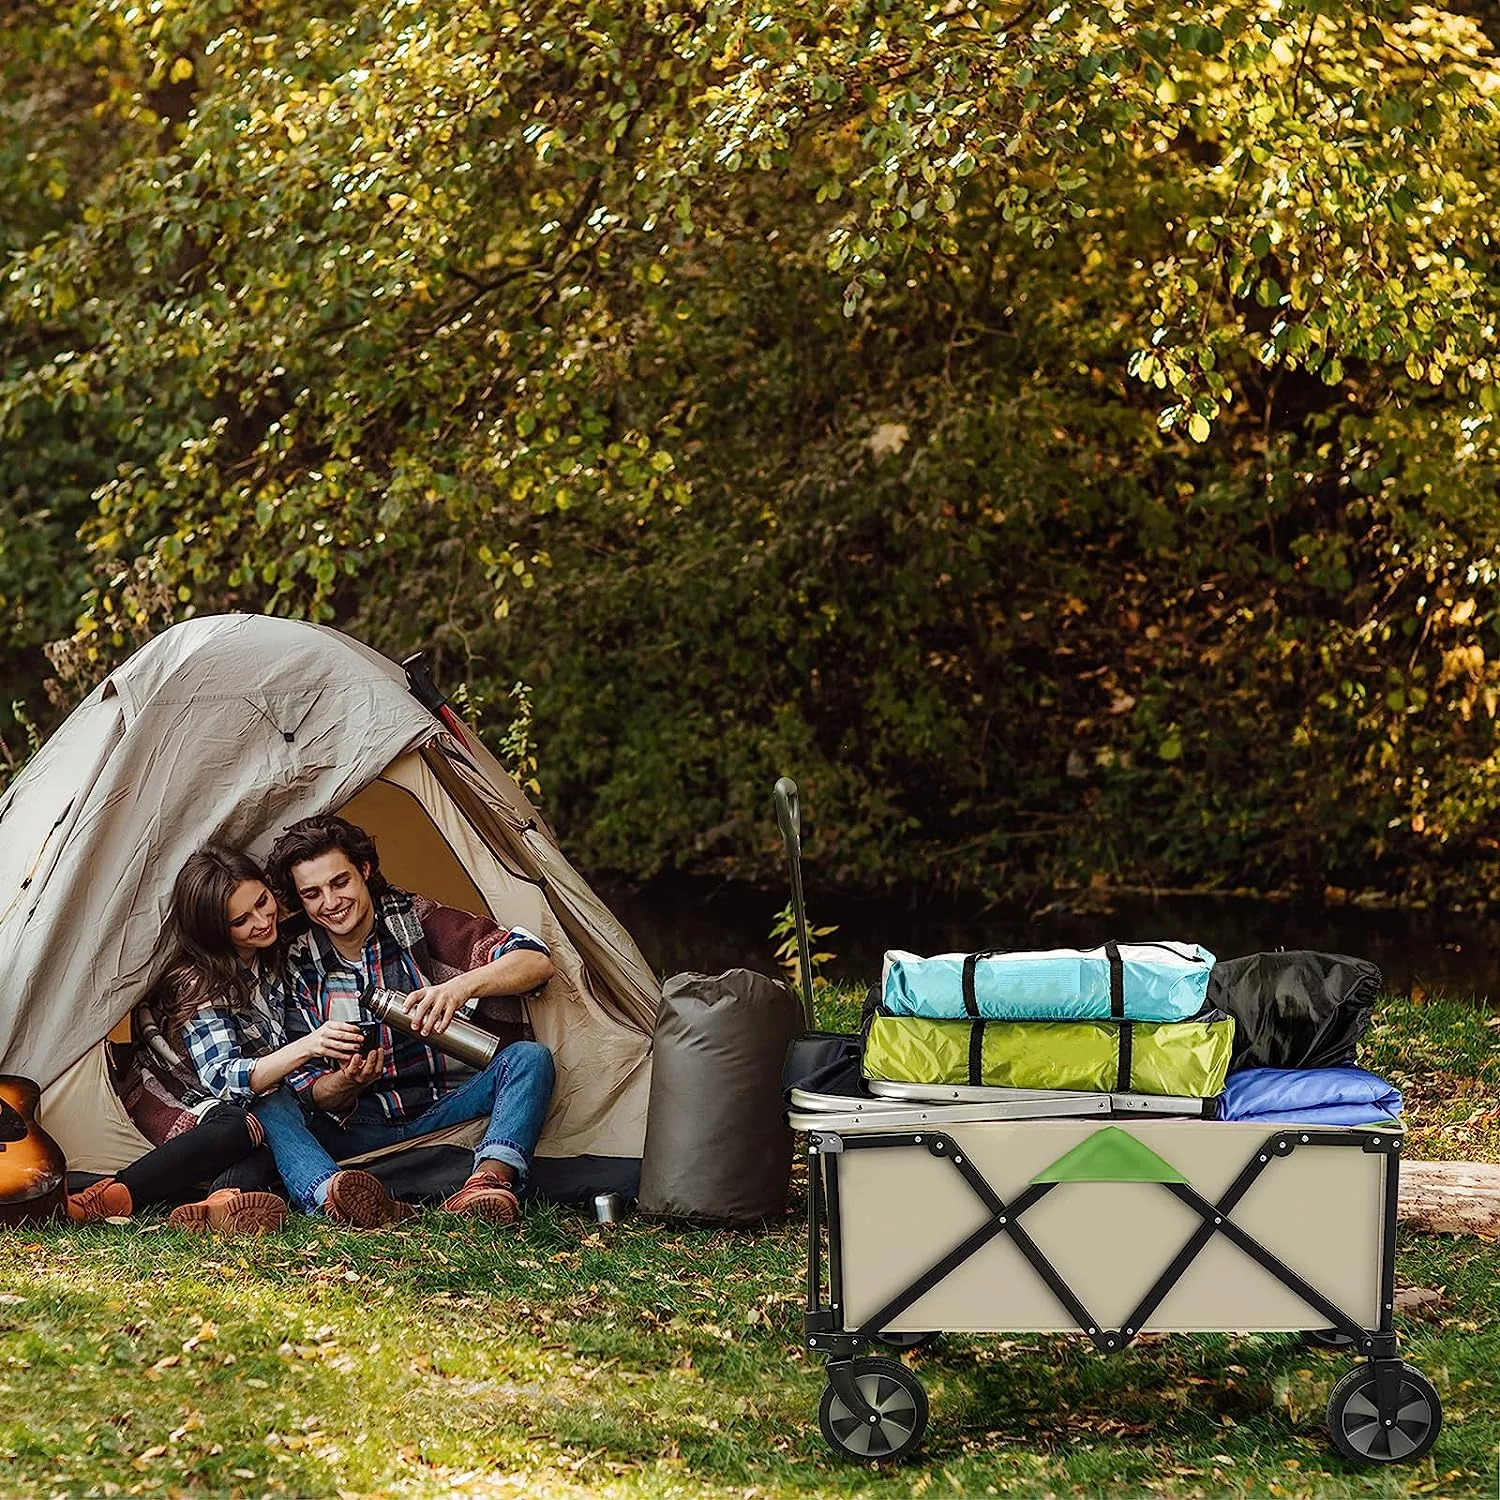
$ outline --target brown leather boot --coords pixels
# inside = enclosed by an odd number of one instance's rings
[[[112,1218],[127,1218],[133,1213],[133,1203],[129,1189],[113,1177],[104,1177],[79,1193],[67,1196],[66,1209],[69,1220],[77,1224],[93,1223]]]
[[[513,1224],[519,1216],[518,1199],[510,1183],[496,1171],[480,1169],[474,1172],[457,1192],[445,1200],[441,1206],[443,1210],[477,1218],[501,1227]]]
[[[205,1200],[180,1206],[168,1215],[168,1225],[193,1232],[209,1232],[261,1234],[275,1231],[283,1225],[288,1215],[288,1205],[275,1193],[228,1188],[215,1191]]]
[[[331,1222],[362,1228],[379,1228],[402,1221],[420,1212],[416,1206],[392,1198],[381,1181],[371,1173],[355,1169],[339,1171],[329,1181],[328,1193],[324,1203],[324,1213]]]

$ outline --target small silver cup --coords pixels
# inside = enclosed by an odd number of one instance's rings
[[[597,1223],[604,1225],[613,1225],[620,1221],[625,1203],[621,1194],[611,1192],[596,1195],[593,1201]]]

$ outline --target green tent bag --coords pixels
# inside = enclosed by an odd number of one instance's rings
[[[935,1020],[875,1013],[869,1021],[863,1064],[864,1078],[889,1082],[1137,1093],[1209,1098],[1223,1091],[1233,1047],[1234,1021],[1215,1012],[1189,1020],[1163,1023],[1092,1021],[979,1021]]]

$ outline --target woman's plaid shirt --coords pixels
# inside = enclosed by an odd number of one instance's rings
[[[224,1003],[196,1011],[184,1025],[183,1045],[203,1085],[220,1100],[248,1103],[256,1096],[250,1086],[250,1075],[256,1059],[285,1045],[288,1038],[285,1014],[289,992],[281,969],[259,966],[247,975],[251,982],[251,1007],[242,1011]]]

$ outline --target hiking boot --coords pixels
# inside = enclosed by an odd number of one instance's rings
[[[128,1188],[113,1177],[105,1177],[92,1184],[81,1192],[67,1197],[66,1210],[68,1219],[75,1224],[95,1223],[108,1219],[131,1217],[133,1210],[132,1196]]]
[[[342,1170],[329,1179],[328,1192],[323,1207],[325,1215],[331,1222],[365,1228],[379,1228],[405,1220],[419,1212],[416,1206],[392,1198],[381,1181],[371,1173],[359,1170]]]
[[[228,1188],[214,1191],[205,1200],[180,1206],[168,1215],[168,1225],[192,1232],[210,1232],[257,1234],[272,1232],[282,1227],[289,1213],[287,1203],[275,1193]]]
[[[513,1224],[519,1216],[519,1206],[516,1194],[508,1181],[496,1172],[480,1170],[473,1173],[456,1193],[444,1200],[441,1206],[443,1210],[481,1219],[497,1226],[507,1226]]]

